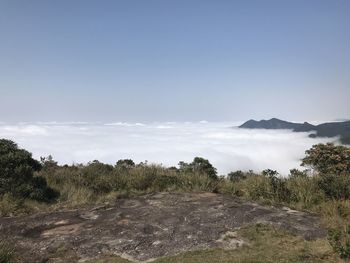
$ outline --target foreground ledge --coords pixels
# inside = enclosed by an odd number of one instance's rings
[[[150,261],[155,258],[173,255],[186,251],[215,248],[234,249],[243,245],[245,241],[234,235],[236,229],[247,225],[259,223],[269,224],[305,238],[307,240],[321,238],[326,235],[326,231],[319,227],[318,218],[314,215],[285,208],[268,207],[245,201],[232,197],[210,193],[160,193],[132,198],[117,200],[115,205],[108,207],[93,207],[89,209],[46,213],[24,217],[10,218],[0,218],[0,237],[13,240],[16,245],[16,249],[23,262],[61,262],[59,253],[64,253],[65,260],[85,262],[106,255],[118,255],[134,261]]]

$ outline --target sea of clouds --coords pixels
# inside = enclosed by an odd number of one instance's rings
[[[219,174],[226,174],[231,171],[238,170],[249,170],[260,171],[267,168],[274,169],[285,175],[291,168],[299,168],[300,159],[304,156],[304,152],[314,144],[322,142],[333,141],[334,139],[309,138],[307,133],[295,133],[288,130],[251,130],[234,127],[241,123],[222,122],[218,123],[202,121],[195,122],[133,123],[122,122],[110,123],[95,123],[73,122],[62,123],[52,122],[45,122],[10,124],[0,123],[0,138],[12,139],[21,147],[33,153],[34,157],[38,159],[42,156],[52,155],[60,164],[85,163],[96,159],[100,161],[113,164],[119,159],[130,158],[137,162],[146,161],[170,166],[177,165],[179,161],[190,162],[196,156],[207,158],[218,170]]]

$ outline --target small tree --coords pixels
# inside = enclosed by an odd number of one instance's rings
[[[208,160],[201,157],[195,157],[191,165],[193,167],[194,171],[198,171],[206,173],[209,177],[213,179],[217,179],[217,172],[216,170]]]
[[[40,157],[40,162],[42,166],[46,166],[44,165],[51,167],[57,167],[58,163],[55,161],[54,160],[52,156],[53,155],[49,155],[46,157]]]
[[[236,182],[240,180],[242,180],[246,178],[247,178],[246,174],[240,170],[234,172],[230,172],[227,176],[230,181]]]
[[[306,178],[307,176],[307,170],[301,171],[297,169],[293,168],[295,169],[291,169],[290,172],[290,178]]]
[[[135,164],[133,160],[129,159],[121,159],[117,161],[116,166],[116,167],[131,168],[135,167]]]
[[[55,161],[51,155],[50,155],[46,157],[40,157],[40,163],[42,167],[42,170],[46,172],[46,174],[51,173],[53,173],[59,167],[57,162]]]
[[[262,171],[262,175],[266,176],[267,177],[271,177],[269,178],[276,177],[278,174],[279,173],[275,170],[270,169],[266,169]]]
[[[183,161],[181,161],[178,163],[179,169],[179,171],[184,172],[192,172],[193,170],[192,166],[189,164]]]
[[[337,174],[350,173],[350,148],[343,146],[336,146],[330,142],[326,144],[319,144],[315,145],[310,149],[306,151],[306,156],[302,160],[302,166],[310,167],[322,175],[323,174]]]

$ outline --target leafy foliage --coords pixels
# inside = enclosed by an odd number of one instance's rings
[[[290,177],[301,178],[305,178],[309,175],[307,175],[307,170],[303,171],[301,171],[297,169],[291,169],[290,172]]]
[[[268,181],[269,190],[266,192],[270,197],[270,198],[280,202],[287,201],[289,201],[291,197],[291,193],[287,186],[286,181],[286,179],[279,177],[277,171],[269,169],[267,169],[262,171],[262,175],[266,177]]]
[[[121,159],[117,161],[116,166],[117,167],[131,168],[135,167],[135,164],[133,160],[129,159]]]
[[[229,180],[235,182],[245,179],[247,177],[246,173],[245,173],[240,170],[234,172],[230,172],[227,176]]]
[[[179,162],[179,168],[181,172],[186,172],[190,171],[194,172],[203,173],[213,179],[217,179],[217,172],[216,170],[208,160],[201,157],[195,157],[193,161],[191,163]]]
[[[18,148],[17,144],[9,140],[1,139],[0,142],[0,197],[6,193],[7,193],[20,198],[28,198],[37,200],[48,201],[54,199],[57,195],[57,193],[47,186],[46,180],[41,177],[33,177],[33,172],[41,170],[41,165],[39,162],[32,158],[32,156],[28,151]]]
[[[350,177],[349,175],[345,176],[340,176],[332,174],[325,174],[320,177],[317,181],[317,183],[320,189],[324,192],[326,197],[330,199],[349,199],[350,197]]]
[[[330,244],[335,252],[339,254],[340,257],[346,259],[350,259],[350,225],[342,228],[332,229],[329,231],[328,238]]]
[[[350,173],[350,148],[343,146],[336,146],[330,143],[325,144],[319,144],[315,145],[310,149],[306,151],[306,156],[302,160],[302,166],[308,166],[315,170],[321,174],[335,174]]]

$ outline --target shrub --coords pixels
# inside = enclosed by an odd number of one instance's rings
[[[272,193],[271,195],[269,180],[267,177],[261,176],[251,176],[253,177],[248,177],[246,180],[242,181],[241,185],[244,183],[245,192],[248,197],[254,200],[264,199],[267,200],[272,198]]]
[[[207,175],[212,179],[218,179],[217,174],[216,168],[214,168],[210,162],[208,160],[201,157],[195,157],[193,161],[189,164],[184,162],[183,161],[179,162],[179,168],[180,172],[192,172],[203,173]]]
[[[1,139],[0,142],[0,195],[7,193],[19,198],[29,198],[44,201],[48,201],[56,198],[58,193],[48,187],[44,178],[39,178],[33,177],[33,173],[40,170],[41,166],[39,162],[33,159],[31,154],[25,150],[18,148],[17,144],[9,140]]]
[[[46,157],[40,157],[40,162],[42,166],[43,169],[56,169],[58,167],[58,163],[55,161],[54,161],[52,156],[50,155]]]
[[[213,192],[217,192],[218,188],[219,180],[211,178],[211,177],[206,174],[196,172],[192,173],[183,173],[178,175],[180,181],[178,189],[182,191],[200,191]]]
[[[286,181],[286,179],[278,177],[278,172],[270,169],[265,169],[262,173],[264,176],[268,178],[268,182],[270,187],[270,192],[271,198],[277,201],[287,202],[290,201],[291,197],[291,193],[287,186]]]
[[[308,170],[301,171],[297,169],[292,169],[291,168],[289,177],[292,178],[307,178],[308,176],[307,174]]]
[[[317,181],[319,188],[324,192],[326,197],[332,199],[349,199],[350,197],[350,176],[348,175],[342,175],[326,174],[321,176],[320,176],[318,180]]]
[[[315,170],[321,174],[333,174],[350,173],[350,148],[343,146],[336,146],[330,142],[326,144],[319,144],[315,145],[310,149],[306,151],[306,156],[302,160],[302,166],[308,166]]]
[[[21,199],[15,198],[11,195],[7,193],[0,197],[0,216],[7,216],[11,215],[16,211],[20,210],[23,206],[24,201]]]
[[[129,168],[129,169],[135,167],[135,164],[133,160],[129,159],[121,159],[117,161],[116,166],[116,167],[120,167]]]
[[[345,226],[347,227],[335,229],[331,229],[328,234],[328,238],[329,242],[333,249],[341,258],[346,259],[350,259],[350,226]]]
[[[313,205],[319,204],[320,202],[324,201],[325,197],[324,193],[317,184],[317,177],[310,177],[306,176],[303,172],[298,171],[298,173],[292,173],[286,181],[286,185],[290,192],[290,201],[302,208],[309,208]]]
[[[89,189],[97,194],[106,193],[110,192],[113,188],[113,184],[111,180],[108,180],[112,177],[114,169],[112,165],[105,164],[96,160],[92,162],[91,162],[86,166],[81,169],[81,173],[84,181],[83,182]]]
[[[220,179],[217,186],[219,194],[220,193],[227,194],[240,197],[245,195],[244,189],[241,184],[244,180],[234,182],[226,179],[227,178],[220,178]]]
[[[234,172],[230,172],[227,176],[230,181],[237,182],[237,181],[245,179],[248,176],[245,173],[240,170]]]

